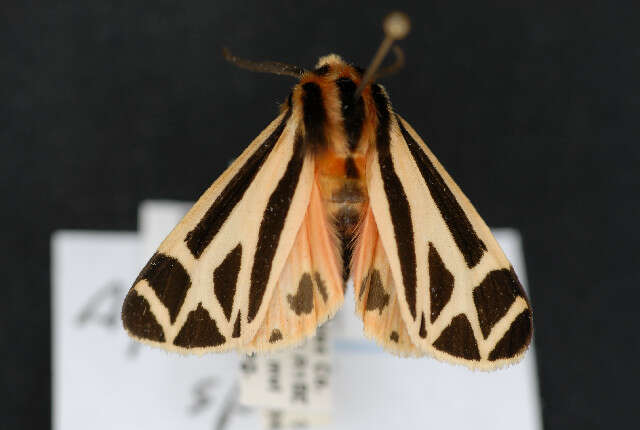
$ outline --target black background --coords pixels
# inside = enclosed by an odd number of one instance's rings
[[[48,428],[50,419],[50,322],[49,239],[56,229],[136,229],[137,204],[145,198],[195,199],[272,118],[294,82],[288,78],[256,74],[236,69],[222,60],[219,47],[226,45],[245,58],[279,60],[311,68],[319,56],[333,51],[365,67],[381,39],[380,20],[392,7],[405,9],[413,19],[413,32],[401,44],[408,57],[406,70],[384,81],[396,109],[424,137],[491,226],[516,226],[523,234],[533,306],[544,421],[546,429],[624,427],[636,421],[639,344],[638,327],[638,245],[640,132],[638,8],[627,2],[501,2],[499,6],[480,2],[431,1],[416,3],[377,1],[360,4],[323,1],[223,3],[214,1],[73,1],[57,6],[41,6],[31,2],[3,2],[0,41],[0,126],[2,189],[3,282],[0,315],[3,428]]]

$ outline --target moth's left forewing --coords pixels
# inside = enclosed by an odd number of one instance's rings
[[[529,343],[531,335],[531,314],[525,294],[507,259],[488,228],[467,199],[412,128],[401,118],[392,116],[390,120],[388,149],[380,144],[368,159],[368,187],[372,211],[394,277],[399,306],[412,342],[421,350],[439,359],[481,369],[491,369],[520,360]]]
[[[205,193],[164,241],[135,282],[123,306],[123,320],[129,333],[138,340],[181,352],[202,352],[227,350],[248,344],[256,334],[267,311],[271,296],[307,210],[315,173],[313,158],[305,156],[299,133],[299,114],[290,108],[273,122]]]

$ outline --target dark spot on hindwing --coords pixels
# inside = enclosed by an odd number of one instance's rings
[[[417,286],[416,273],[416,257],[410,207],[403,187],[395,171],[390,151],[390,108],[387,98],[379,85],[373,84],[372,89],[373,98],[376,105],[379,121],[376,133],[376,147],[378,151],[378,159],[385,192],[389,205],[389,209],[394,230],[395,240],[402,276],[405,298],[414,321],[416,317],[416,290]]]
[[[419,330],[419,336],[422,338],[426,338],[427,334],[425,316],[423,311],[421,318],[421,322]]]
[[[122,311],[122,319],[124,327],[132,334],[137,337],[159,342],[165,342],[164,332],[162,328],[151,311],[149,304],[145,298],[132,289],[127,295],[124,301]]]
[[[454,286],[454,278],[450,271],[446,268],[438,252],[431,242],[429,242],[428,266],[429,270],[430,286],[431,314],[430,318],[432,323],[436,320],[441,311],[450,299]]]
[[[158,298],[168,308],[171,323],[173,324],[185,299],[187,292],[191,285],[191,280],[187,272],[177,259],[161,253],[156,252],[142,270],[134,284],[146,279]]]
[[[287,300],[292,310],[298,315],[311,313],[313,309],[313,282],[310,273],[304,273],[299,282],[297,291],[295,295],[287,294]]]
[[[369,289],[365,309],[367,311],[379,310],[379,314],[381,314],[383,309],[389,304],[390,295],[385,290],[383,286],[379,271],[377,269],[373,269],[364,281],[369,283]],[[363,287],[361,294],[364,289]]]
[[[236,338],[240,337],[241,333],[241,313],[239,312],[235,321],[233,330],[232,334],[232,338]]]
[[[315,150],[326,147],[326,136],[325,132],[326,122],[326,114],[322,94],[322,90],[318,84],[312,82],[308,82],[302,85],[303,93],[302,97],[303,107],[303,120],[305,128],[305,144]]]
[[[351,157],[347,157],[345,161],[345,174],[347,178],[352,179],[358,179],[360,176],[360,174],[353,158]]]
[[[510,358],[523,352],[529,343],[532,335],[532,322],[530,309],[527,309],[518,315],[502,338],[498,342],[487,358],[492,361],[503,358]]]
[[[316,271],[314,274],[314,279],[316,283],[319,292],[322,297],[323,301],[326,302],[328,297],[328,294],[326,286],[319,272]]]
[[[508,311],[511,306],[518,296],[523,296],[522,288],[518,279],[512,268],[491,271],[477,287],[473,291],[473,297],[477,312],[481,330],[484,338],[486,339],[490,333],[492,328]]]
[[[240,268],[242,252],[242,247],[240,243],[231,251],[230,251],[223,261],[214,271],[213,276],[214,292],[223,309],[226,319],[230,320],[235,295],[237,279]]]
[[[197,308],[189,313],[186,321],[174,340],[174,345],[187,348],[217,346],[225,343],[226,339],[219,331],[215,321],[211,318],[208,311],[199,303]]]
[[[185,241],[193,256],[198,259],[214,238],[237,204],[242,198],[279,139],[291,115],[292,108],[289,108],[278,126],[247,160],[228,183],[193,230],[186,235]]]
[[[396,343],[398,343],[399,339],[399,335],[397,331],[392,331],[390,335],[390,340]]]
[[[444,329],[438,338],[433,344],[435,348],[456,357],[459,357],[470,360],[480,360],[480,356],[477,343],[471,326],[468,320],[464,314],[460,314],[453,318],[449,326]]]
[[[273,329],[269,339],[268,342],[270,343],[274,343],[278,341],[284,339],[280,330],[276,328],[277,329]]]
[[[336,82],[340,92],[341,106],[342,115],[344,127],[350,151],[355,151],[358,145],[361,135],[365,116],[364,105],[364,101],[362,97],[355,98],[355,92],[357,88],[356,84],[349,78],[339,78]]]
[[[463,255],[468,267],[472,268],[477,265],[487,249],[483,241],[479,238],[464,211],[427,155],[404,127],[399,117],[397,120],[406,143],[423,178],[429,189],[431,195],[455,241],[456,245]]]
[[[302,142],[302,137],[298,135],[296,139],[293,154],[287,165],[286,170],[270,197],[261,222],[251,275],[248,310],[248,323],[254,319],[262,302],[271,268],[288,211],[291,204],[303,165],[304,159],[304,154]]]

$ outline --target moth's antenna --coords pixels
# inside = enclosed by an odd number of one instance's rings
[[[373,80],[375,74],[383,60],[395,41],[402,39],[410,32],[410,20],[407,14],[397,11],[391,13],[386,16],[383,22],[383,27],[385,34],[385,38],[381,44],[366,71],[360,84],[355,93],[355,98],[358,99],[366,85]],[[392,72],[402,67],[404,63],[404,56],[398,47],[395,51],[398,58],[395,64],[383,70],[385,75],[389,74],[389,68]]]
[[[240,68],[246,69],[251,71],[276,74],[277,75],[284,75],[299,78],[305,71],[303,68],[296,66],[274,61],[266,61],[258,62],[251,60],[243,59],[235,56],[225,47],[222,48],[223,55],[226,60]]]

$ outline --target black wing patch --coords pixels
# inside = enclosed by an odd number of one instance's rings
[[[432,197],[465,260],[468,267],[472,268],[478,264],[487,248],[483,241],[478,237],[464,211],[427,155],[403,126],[402,122],[399,117],[397,120],[404,138],[417,166],[428,187]]]
[[[439,254],[433,244],[429,241],[428,266],[429,270],[431,313],[431,324],[435,321],[443,308],[449,302],[454,286],[454,277],[451,273],[445,266]]]
[[[424,311],[422,314],[420,327],[419,330],[419,336],[422,338],[426,338],[427,334],[426,326],[425,322],[425,318]]]
[[[232,338],[239,338],[241,334],[241,313],[239,312],[236,318],[232,334]]]
[[[126,329],[137,337],[159,342],[165,342],[165,336],[162,328],[151,311],[147,300],[142,296],[138,294],[135,290],[131,290],[126,297],[122,309],[122,316],[123,324]]]
[[[236,288],[237,280],[241,265],[242,251],[242,247],[240,243],[231,251],[230,251],[220,265],[213,271],[213,282],[215,295],[222,307],[226,318],[230,320]]]
[[[433,345],[437,349],[457,357],[459,357],[470,360],[480,360],[480,356],[477,343],[471,326],[467,317],[463,314],[459,314],[451,320],[450,325],[445,328]]]
[[[474,304],[477,310],[481,330],[485,339],[488,337],[493,327],[507,312],[518,296],[524,297],[524,293],[516,274],[512,268],[491,271],[478,286],[474,288],[473,293]]]
[[[492,361],[503,358],[510,358],[518,354],[522,353],[529,343],[532,335],[532,318],[530,310],[526,309],[516,317],[507,331],[497,344],[489,355],[489,360]]]
[[[226,339],[220,332],[215,321],[210,316],[208,311],[199,303],[196,309],[189,313],[186,321],[178,334],[174,340],[174,345],[187,348],[217,346],[225,343]]]
[[[416,317],[416,258],[414,240],[414,235],[409,204],[403,187],[395,171],[390,151],[390,115],[388,101],[380,86],[376,84],[372,86],[374,100],[376,104],[379,122],[376,133],[376,148],[378,152],[378,160],[384,187],[389,206],[397,247],[398,256],[402,274],[402,282],[404,286],[405,298],[414,321]]]
[[[176,258],[158,252],[157,251],[142,270],[138,277],[134,282],[134,286],[141,280],[146,280],[154,291],[159,300],[163,303],[168,310],[171,322],[173,324],[185,299],[187,292],[191,285],[191,281],[190,277],[182,265]],[[130,294],[135,291],[130,290]]]
[[[199,258],[225,222],[234,208],[242,198],[279,139],[291,115],[292,110],[290,107],[278,126],[264,142],[256,150],[228,183],[193,230],[186,235],[185,242],[194,257]]]
[[[287,165],[285,172],[269,199],[261,222],[251,275],[248,312],[248,323],[254,319],[261,305],[271,270],[272,263],[277,249],[281,233],[297,186],[304,161],[303,138],[298,134],[295,141],[293,154]]]

